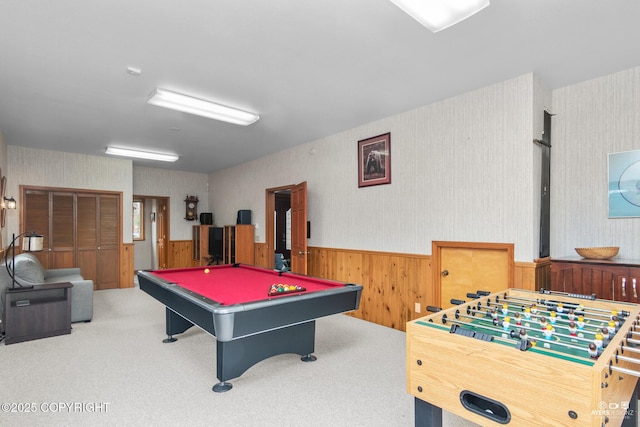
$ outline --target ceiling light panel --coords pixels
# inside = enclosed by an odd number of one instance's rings
[[[256,122],[261,117],[257,114],[244,111],[209,101],[171,91],[165,89],[157,88],[151,94],[148,100],[149,104],[179,111],[212,119],[223,121],[234,124],[246,126]]]
[[[440,31],[460,22],[485,8],[490,4],[490,0],[389,0],[424,26],[434,33]]]
[[[105,151],[107,154],[126,157],[170,162],[174,162],[178,160],[179,156],[172,154],[160,153],[143,151],[139,150],[134,150],[117,147],[107,147]]]

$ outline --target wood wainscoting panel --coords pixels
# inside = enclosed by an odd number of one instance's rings
[[[551,261],[549,257],[546,258],[536,259],[532,262],[514,262],[514,288],[537,291],[543,288],[546,289],[550,289],[551,273]]]
[[[431,257],[424,255],[406,254],[313,247],[309,247],[308,264],[308,272],[310,276],[324,278],[363,285],[363,291],[359,309],[349,315],[375,323],[404,331],[407,322],[426,315],[425,309],[427,305],[432,305]]]
[[[254,259],[255,265],[259,267],[270,268],[274,268],[274,266],[269,265],[266,254],[268,250],[268,245],[265,243],[254,243]]]
[[[187,268],[199,264],[198,260],[193,259],[193,240],[171,240],[168,245],[168,253],[167,268]]]
[[[404,331],[406,322],[429,314],[426,310],[427,306],[436,306],[440,305],[439,293],[433,289],[432,260],[430,255],[405,254],[316,247],[309,247],[308,264],[308,272],[310,276],[324,278],[363,285],[363,292],[359,310],[348,314],[358,318]],[[514,266],[514,286],[523,289],[538,290],[544,281],[545,265],[551,264],[542,259],[531,262],[517,262]]]
[[[127,244],[122,244],[120,252],[120,279],[119,288],[127,288],[134,287],[134,243],[125,243]]]

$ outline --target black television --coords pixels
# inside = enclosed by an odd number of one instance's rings
[[[209,230],[208,252],[212,263],[214,262],[223,261],[223,227],[210,227]]]

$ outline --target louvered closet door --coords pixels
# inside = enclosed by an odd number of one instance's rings
[[[74,233],[75,229],[74,218],[74,193],[63,193],[53,192],[51,198],[51,209],[52,215],[50,245],[50,262],[57,268],[66,268],[75,267],[75,237]]]
[[[98,200],[96,194],[78,194],[77,199],[77,242],[78,264],[84,278],[92,280],[97,286],[97,268],[98,246]]]
[[[88,192],[71,192],[32,188],[23,188],[23,200],[22,219],[25,231],[35,231],[44,236],[44,252],[34,253],[46,268],[80,267],[83,277],[94,281],[96,289],[118,288],[119,284],[119,242],[121,238],[120,195]]]
[[[120,210],[119,205],[119,197],[114,195],[100,195],[98,199],[99,200],[98,257],[97,270],[99,289],[108,289],[117,288],[119,283],[119,214]]]
[[[25,211],[30,214],[24,218],[24,231],[29,232],[34,231],[38,234],[44,236],[44,250],[41,252],[32,252],[40,261],[44,268],[52,268],[49,259],[50,236],[49,232],[50,226],[49,222],[50,220],[49,192],[43,191],[28,190],[25,193],[24,201]],[[22,246],[20,241],[15,244],[20,247]]]

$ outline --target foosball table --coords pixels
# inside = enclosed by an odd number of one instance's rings
[[[599,299],[594,296],[577,295],[542,290],[538,292],[512,289],[496,293],[467,294],[467,300],[452,301],[455,306],[445,310],[429,307],[432,314],[407,323],[407,391],[415,397],[415,426],[442,426],[442,409],[481,425],[510,424],[516,426],[637,426],[637,381],[640,374],[640,332],[636,332],[640,305]]]

